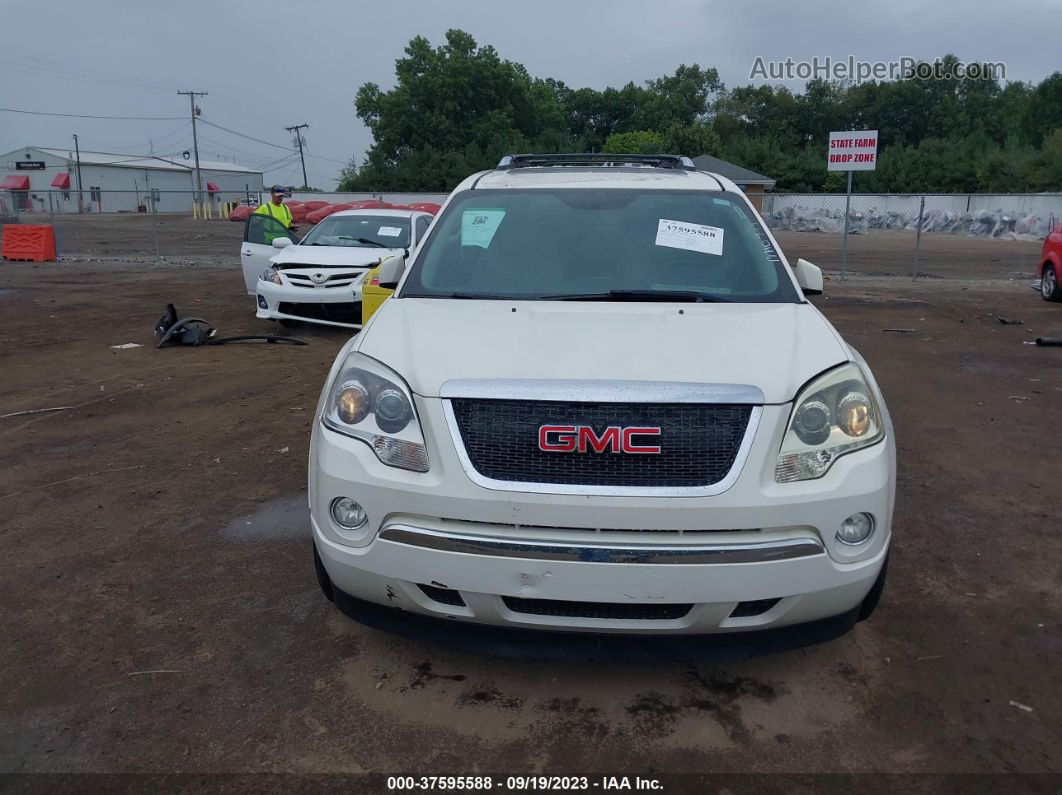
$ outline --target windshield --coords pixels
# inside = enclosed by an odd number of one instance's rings
[[[747,302],[796,302],[800,300],[769,238],[740,195],[720,192],[581,188],[577,189],[469,190],[455,196],[437,222],[403,289],[402,296],[558,300],[693,300]]]
[[[322,220],[310,231],[302,242],[303,245],[403,248],[408,247],[410,239],[410,223],[408,218],[394,216],[356,215],[347,216],[331,215]]]

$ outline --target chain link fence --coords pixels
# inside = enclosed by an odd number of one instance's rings
[[[762,214],[791,261],[800,256],[830,271],[871,275],[948,278],[1032,278],[1044,237],[1062,218],[1062,194],[852,194],[849,212],[847,258],[844,253],[844,222],[845,194],[796,194],[774,193],[764,195]]]
[[[433,203],[442,204],[450,193],[428,192],[358,192],[306,192],[294,191],[291,196],[293,200],[302,202],[317,201],[327,201],[331,203],[347,203],[368,200],[378,200],[396,204]]]
[[[847,259],[842,261],[845,194],[797,194],[771,193],[764,195],[762,213],[792,263],[801,256],[828,271],[885,276],[977,279],[990,278],[1032,278],[1044,237],[1062,218],[1062,194],[967,195],[917,194],[856,194],[851,197]],[[238,220],[269,197],[258,191],[115,191],[71,190],[0,191],[0,216],[4,223],[47,224],[54,226],[60,257],[68,259],[112,259],[130,261],[183,261],[236,264],[244,227]],[[311,211],[367,202],[399,205],[442,204],[447,193],[339,193],[295,192],[292,197],[298,230],[304,234],[317,219]]]
[[[68,260],[89,259],[154,262],[181,261],[238,264],[246,214],[270,199],[267,191],[175,191],[155,190],[117,191],[90,189],[79,192],[74,188],[67,190],[0,191],[0,224],[47,224],[54,227],[59,258]],[[308,193],[295,193],[288,201],[293,204],[297,232],[305,233],[314,223],[307,207],[315,209],[341,207],[354,202],[380,202],[402,206],[418,203],[441,204],[448,194],[430,193],[375,194],[365,193]]]

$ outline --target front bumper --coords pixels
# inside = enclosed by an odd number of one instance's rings
[[[785,484],[774,483],[774,461],[790,406],[766,406],[748,457],[734,484],[722,494],[696,497],[594,496],[493,490],[473,483],[463,469],[444,417],[443,400],[417,398],[432,467],[427,473],[414,473],[382,465],[366,444],[315,425],[310,460],[310,503],[315,543],[327,575],[336,589],[357,599],[425,615],[496,626],[603,633],[666,634],[729,633],[790,626],[846,614],[857,608],[874,585],[888,552],[894,484],[894,452],[890,436],[884,442],[838,459],[829,473],[819,480]],[[859,510],[874,514],[878,527],[866,544],[847,548],[833,537],[842,520]],[[371,517],[365,528],[352,534],[335,527],[330,518],[330,502],[341,495],[355,498]],[[759,613],[744,603],[759,603]]]
[[[285,319],[348,328],[360,329],[362,325],[361,316],[361,287],[314,288],[280,285],[260,279],[256,282],[256,318],[278,320]]]

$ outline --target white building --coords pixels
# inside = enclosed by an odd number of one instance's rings
[[[88,212],[146,211],[154,197],[158,212],[190,212],[196,187],[194,160],[105,153],[80,150],[81,193],[84,210]],[[0,200],[6,199],[12,208],[69,213],[78,211],[78,156],[73,150],[30,146],[0,156]],[[203,193],[214,205],[243,199],[249,192],[255,199],[263,188],[263,172],[224,162],[201,160],[200,165]]]

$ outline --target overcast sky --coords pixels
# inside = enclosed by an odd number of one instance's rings
[[[907,55],[929,59],[951,52],[964,61],[1004,61],[1010,79],[1037,82],[1060,67],[1057,0],[969,0],[958,5],[917,2],[857,3],[857,13],[845,13],[840,2],[713,2],[709,0],[654,0],[650,2],[605,2],[601,0],[538,0],[532,4],[491,0],[332,2],[274,0],[162,3],[128,0],[27,4],[0,0],[6,33],[0,56],[0,107],[77,114],[171,117],[144,121],[99,120],[0,113],[0,153],[28,145],[72,147],[72,134],[78,132],[83,149],[129,154],[176,154],[192,146],[188,99],[176,90],[208,90],[200,102],[204,119],[279,146],[254,142],[213,127],[200,126],[200,155],[206,159],[228,159],[266,169],[267,182],[301,183],[297,159],[291,160],[292,136],[282,128],[305,121],[310,184],[332,189],[342,164],[371,145],[371,136],[354,115],[353,98],[358,85],[370,80],[388,88],[394,81],[394,63],[411,37],[422,33],[436,46],[452,26],[469,31],[480,44],[492,44],[503,58],[523,63],[534,76],[559,78],[571,87],[621,85],[670,73],[682,62],[716,67],[727,86],[747,85],[754,58],[810,60],[813,56],[891,61]]]

